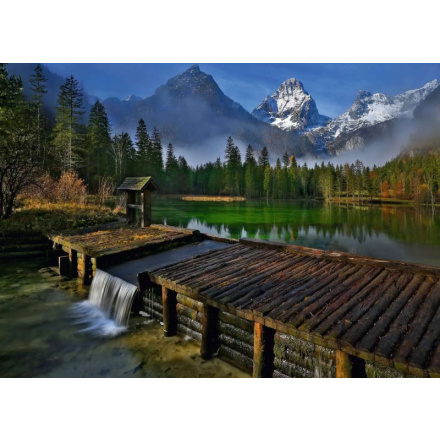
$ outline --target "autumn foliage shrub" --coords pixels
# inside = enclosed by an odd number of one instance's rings
[[[67,171],[62,174],[59,180],[56,185],[55,190],[55,198],[57,202],[61,203],[65,203],[84,204],[86,200],[87,192],[87,188],[83,180],[79,178],[78,174],[72,171]]]

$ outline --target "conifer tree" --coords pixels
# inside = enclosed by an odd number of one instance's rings
[[[60,156],[61,166],[63,170],[73,170],[78,164],[81,156],[84,152],[81,145],[83,129],[81,125],[81,119],[84,112],[82,99],[83,94],[76,79],[71,75],[59,89],[55,133],[55,143],[59,150]]]
[[[148,176],[152,174],[152,161],[153,157],[152,150],[152,144],[149,137],[146,125],[143,119],[140,119],[137,128],[135,138],[137,149],[137,174],[141,176]]]
[[[269,198],[269,197],[272,186],[272,171],[270,165],[266,165],[266,166],[264,170],[264,182],[263,187],[266,194],[266,198],[268,202]]]
[[[177,182],[179,167],[178,161],[174,153],[173,145],[170,142],[167,148],[167,155],[165,168],[166,174],[166,179],[168,184],[169,192],[172,193],[176,191],[177,187]]]
[[[241,154],[239,148],[235,145],[231,136],[228,137],[225,153],[226,166],[227,178],[227,186],[228,190],[232,195],[236,195],[240,194],[241,186],[241,173],[242,169],[241,158]]]
[[[39,63],[34,70],[35,73],[30,76],[31,92],[32,90],[31,100],[35,107],[36,115],[36,123],[38,150],[42,157],[42,161],[43,167],[46,154],[46,141],[45,130],[46,122],[43,113],[43,99],[47,92],[47,78],[44,76],[42,67]]]
[[[163,151],[159,132],[155,126],[153,132],[150,142],[151,142],[151,173],[156,179],[160,184],[163,180],[163,168],[164,170],[163,161]]]
[[[244,168],[245,170],[245,192],[247,197],[254,197],[256,194],[256,161],[254,157],[254,152],[252,146],[248,145],[246,152]]]
[[[258,165],[261,167],[265,170],[267,165],[270,165],[269,158],[269,153],[267,147],[264,146],[262,149],[261,153],[258,160]]]
[[[87,152],[86,179],[89,184],[91,183],[91,175],[96,184],[102,175],[110,175],[110,166],[109,162],[111,149],[111,134],[110,125],[107,114],[104,107],[98,99],[90,110],[89,121],[87,129],[87,141],[88,147]]]

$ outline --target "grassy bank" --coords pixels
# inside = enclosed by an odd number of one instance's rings
[[[219,196],[184,196],[180,198],[185,201],[191,201],[212,202],[230,202],[241,201],[245,201],[246,199],[245,197]]]
[[[44,202],[38,203],[25,199],[20,202],[20,206],[9,219],[0,221],[0,233],[22,232],[22,231],[46,234],[47,233],[90,226],[116,221],[118,217],[110,208],[88,203],[84,204],[68,203],[52,203]]]

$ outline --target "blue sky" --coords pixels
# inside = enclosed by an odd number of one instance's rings
[[[319,113],[334,117],[342,113],[350,106],[359,90],[365,90],[393,95],[422,86],[433,79],[440,79],[440,64],[207,64],[199,63],[201,70],[212,75],[225,94],[239,103],[250,111],[262,101],[266,95],[273,93],[284,80],[294,77],[301,81],[306,89],[316,101]],[[171,77],[185,70],[194,63],[186,64],[46,64],[51,70],[63,76],[73,75],[82,81],[84,87],[90,95],[95,95],[102,99],[115,96],[121,98],[134,94],[144,98],[152,95],[157,87],[163,84]]]

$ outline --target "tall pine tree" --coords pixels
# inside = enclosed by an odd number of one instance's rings
[[[43,167],[45,163],[47,138],[46,123],[43,111],[43,99],[47,92],[47,78],[44,76],[42,67],[39,63],[34,70],[34,74],[30,75],[31,92],[32,90],[31,101],[35,107],[36,117],[36,124],[38,148],[40,154],[41,154]]]
[[[84,152],[82,148],[82,139],[83,128],[81,125],[81,121],[83,113],[83,101],[82,103],[83,94],[76,79],[71,75],[59,89],[55,133],[55,143],[58,148],[61,167],[64,170],[71,170],[78,166]]]
[[[111,134],[110,125],[107,114],[103,105],[98,99],[91,109],[87,131],[87,151],[86,172],[85,172],[87,183],[92,184],[92,188],[99,181],[100,177],[111,173],[110,163],[111,143]]]
[[[137,128],[135,138],[137,149],[136,155],[137,157],[137,169],[136,171],[139,176],[148,176],[152,174],[152,144],[149,137],[146,125],[143,119],[140,119]]]

